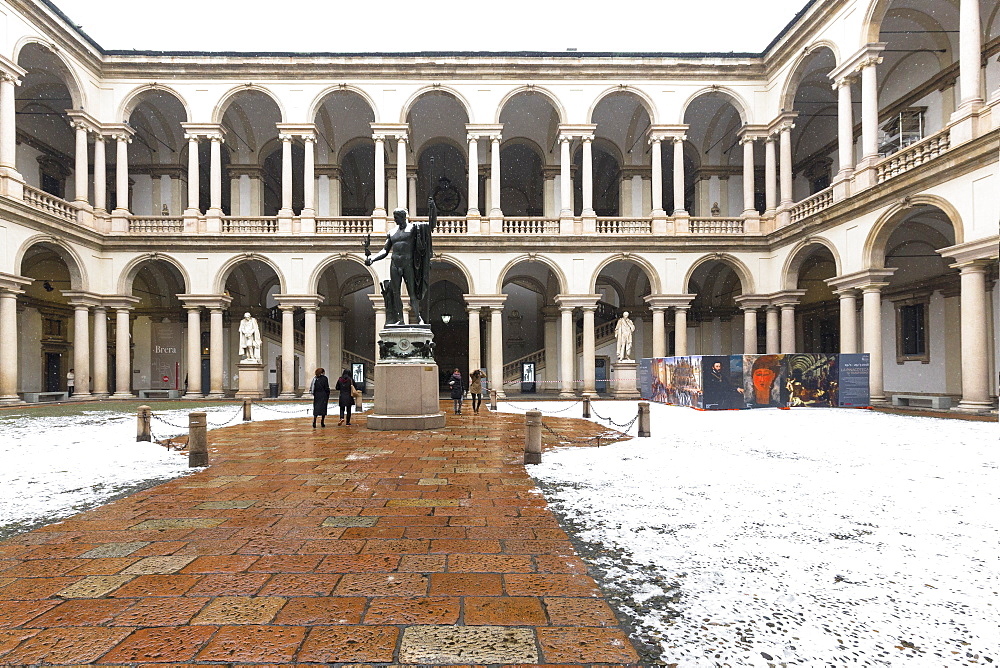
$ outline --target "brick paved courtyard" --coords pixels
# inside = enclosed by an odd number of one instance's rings
[[[303,663],[501,664],[632,664],[638,657],[607,603],[522,466],[523,417],[488,413],[448,417],[448,427],[434,432],[368,432],[362,414],[351,427],[312,428],[308,418],[246,424],[210,432],[210,468],[0,543],[0,661],[6,664]],[[563,436],[591,436],[605,429],[583,420],[545,418]]]

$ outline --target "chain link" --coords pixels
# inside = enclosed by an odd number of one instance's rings
[[[599,419],[607,422],[616,427],[623,428],[627,431],[636,421],[638,419],[638,415],[631,421],[626,424],[620,424],[614,421],[609,418],[599,415],[594,409],[592,403],[591,408],[592,414]]]
[[[536,410],[543,413],[543,415],[554,415],[566,412],[582,402],[578,400],[569,406],[561,409],[552,411],[547,413],[536,407],[525,409],[519,406],[512,404],[509,402],[498,402],[498,406],[501,403],[515,410]]]
[[[281,413],[294,414],[303,411],[308,415],[310,410],[308,406],[304,407],[300,406],[290,410],[284,410],[272,405],[264,404],[254,401],[253,400],[252,405],[263,409],[270,410]]]

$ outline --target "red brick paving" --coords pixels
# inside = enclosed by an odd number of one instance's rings
[[[521,416],[487,414],[448,417],[448,427],[430,432],[376,432],[365,430],[363,414],[352,427],[311,428],[308,418],[246,424],[209,433],[212,467],[0,543],[0,662],[7,664],[319,663],[398,662],[406,628],[519,628],[529,630],[541,665],[635,664],[638,657],[600,592],[522,466],[523,425]],[[562,433],[589,437],[597,427],[579,420],[545,418]]]

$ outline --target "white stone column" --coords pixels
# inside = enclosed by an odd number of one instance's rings
[[[687,355],[687,306],[674,306],[674,329],[675,335],[674,356],[683,356]]]
[[[881,287],[886,284],[871,284],[863,288],[863,321],[864,351],[870,354],[870,399],[872,403],[885,403],[883,379],[881,297]]]
[[[108,386],[107,311],[103,305],[96,305],[94,309],[93,336],[93,370],[92,374],[93,380],[93,395],[97,398],[105,398],[109,395]]]
[[[796,352],[795,347],[795,304],[786,302],[780,305],[781,316],[780,349],[780,354],[791,354]]]
[[[0,403],[20,403],[20,399],[17,394],[18,376],[18,323],[16,305],[18,294],[23,294],[21,290],[0,289]]]
[[[468,181],[468,194],[469,200],[467,217],[476,217],[482,215],[478,207],[479,197],[478,189],[479,183],[478,135],[468,134],[467,137],[469,150]]]
[[[294,306],[288,305],[279,305],[282,316],[281,347],[282,358],[281,375],[281,391],[279,397],[287,399],[295,397],[294,374],[295,361],[294,340]]]
[[[983,101],[983,96],[981,90],[981,42],[982,38],[979,0],[960,0],[959,17],[959,54],[960,108],[975,108],[981,105]]]
[[[104,136],[100,134],[95,135],[94,152],[94,207],[97,212],[106,212],[107,208],[107,178],[106,145]]]
[[[652,201],[652,216],[660,216],[664,215],[663,197],[662,154],[661,156],[662,140],[658,137],[654,137],[649,140],[651,147],[651,179]]]
[[[749,307],[743,307],[744,323],[744,341],[743,352],[750,355],[757,354],[758,347],[757,334],[757,306]]]
[[[683,151],[683,143],[686,137],[682,136],[673,138],[673,179],[674,204],[674,215],[682,215],[686,214],[684,198],[685,192],[685,181]]]
[[[281,198],[281,210],[278,215],[284,217],[289,217],[293,216],[292,203],[292,183],[293,179],[292,160],[292,144],[293,136],[289,134],[281,134],[279,137],[282,147]]]
[[[572,200],[571,164],[570,151],[570,146],[571,138],[566,136],[559,136],[560,150],[560,218],[573,217]]]
[[[582,349],[583,389],[584,393],[596,394],[595,341],[595,319],[596,304],[592,306],[583,306],[583,342]]]
[[[869,57],[864,60],[861,65],[862,97],[862,153],[863,159],[873,160],[877,159],[878,149],[877,139],[878,127],[878,97],[876,66],[882,59],[878,57]]]
[[[407,170],[406,144],[407,140],[406,136],[400,135],[396,137],[397,141],[396,181],[397,207],[407,209],[411,206],[415,206],[416,202],[408,203]]]
[[[12,74],[0,74],[0,167],[7,173],[16,173],[16,86],[20,83]]]
[[[665,309],[653,307],[652,310],[652,357],[657,358],[666,357],[666,338],[665,315]]]
[[[780,206],[783,208],[789,208],[794,204],[792,188],[792,156],[791,131],[794,127],[794,123],[786,122],[781,125],[780,130]]]
[[[305,394],[312,396],[309,392],[309,383],[305,383],[305,379],[311,379],[318,365],[317,360],[317,307],[307,305],[304,309],[304,352],[303,356],[304,368],[304,377],[303,382],[305,389]]]
[[[208,214],[214,217],[218,217],[222,215],[222,178],[221,147],[223,139],[221,136],[215,135],[210,137],[210,206]]]
[[[780,351],[780,335],[779,310],[777,306],[769,305],[765,309],[765,323],[766,327],[765,350],[765,354],[778,354]]]
[[[838,94],[838,154],[839,178],[845,178],[853,171],[854,163],[854,139],[853,135],[854,129],[851,87],[852,81],[851,77],[842,77],[836,81],[834,86]]]
[[[188,140],[188,159],[187,182],[188,200],[184,215],[200,215],[200,183],[198,151],[199,145],[199,140],[197,135],[190,134],[185,136]]]
[[[333,307],[329,319],[329,363],[331,367],[329,370],[332,374],[338,373],[342,370],[343,360],[343,333],[344,315],[347,310],[342,307]]]
[[[988,329],[986,279],[987,262],[975,261],[957,265],[961,272],[961,340],[962,398],[957,408],[961,410],[978,411],[988,410],[993,407],[990,396],[989,359],[989,350],[991,343]]]
[[[754,204],[755,184],[754,153],[754,137],[745,136],[739,140],[743,147],[743,217],[757,217],[758,213],[755,208]]]
[[[547,306],[541,309],[543,328],[543,342],[544,352],[543,361],[545,369],[544,377],[545,385],[542,389],[547,393],[553,393],[558,392],[559,344],[559,311],[557,307]]]
[[[224,394],[224,384],[223,380],[224,368],[224,344],[223,321],[223,308],[212,306],[210,310],[210,388],[209,398],[222,398]]]
[[[75,377],[75,383],[74,398],[85,399],[91,398],[90,387],[91,370],[90,357],[90,345],[89,306],[81,303],[75,303],[71,302],[74,308],[74,339],[73,344],[74,358],[73,365]]]
[[[575,356],[575,341],[572,318],[574,308],[570,306],[560,306],[560,362],[559,367],[560,397],[575,397],[573,384],[575,373],[574,364]]]
[[[202,398],[201,385],[201,333],[200,306],[185,306],[188,312],[187,323],[187,391],[183,397],[190,399],[197,399]]]
[[[490,135],[491,145],[490,197],[491,195],[490,210],[490,218],[503,218],[500,196],[501,192],[501,167],[500,146],[502,138],[499,134]]]
[[[385,196],[386,192],[385,171],[385,150],[384,146],[385,136],[380,134],[374,134],[373,138],[375,146],[374,155],[375,166],[374,167],[374,207],[373,216],[378,217],[386,217]]]
[[[86,124],[81,122],[73,122],[72,126],[75,131],[75,135],[74,202],[79,208],[89,209],[90,205],[88,200],[89,178],[88,143],[88,129]]]
[[[505,393],[503,387],[503,334],[502,320],[503,304],[490,306],[490,351],[488,376],[490,380],[490,387],[496,390],[498,398],[505,398]]]
[[[480,306],[468,306],[466,310],[468,314],[468,342],[469,373],[473,370],[482,368],[481,355],[480,320]]]
[[[593,166],[592,147],[593,137],[585,135],[582,139],[582,216],[595,216],[593,205]]]
[[[773,135],[769,135],[764,139],[765,153],[765,216],[773,216],[776,210],[777,202],[777,166],[775,144],[775,139]]]
[[[115,320],[116,333],[115,348],[116,352],[115,369],[116,377],[114,398],[131,398],[131,355],[130,308],[115,308]]]
[[[301,215],[305,217],[314,217],[316,214],[316,188],[315,165],[316,141],[315,135],[303,135],[304,149],[303,188],[303,208]],[[312,373],[315,369],[306,371]]]
[[[857,341],[857,298],[856,291],[852,289],[838,291],[839,299],[840,353],[845,354],[853,354],[858,352]]]
[[[127,147],[131,140],[126,134],[120,134],[115,137],[117,145],[116,161],[116,197],[117,197],[115,213],[119,215],[129,215],[129,187],[128,158]],[[76,386],[79,387],[79,381]]]

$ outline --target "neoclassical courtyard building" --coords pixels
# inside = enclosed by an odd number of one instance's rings
[[[195,398],[235,392],[239,320],[247,311],[260,320],[269,379],[284,397],[302,392],[317,365],[335,372],[349,363],[373,364],[384,314],[379,289],[388,263],[364,266],[364,239],[380,249],[394,208],[404,206],[419,220],[433,196],[440,212],[431,273],[431,313],[441,370],[483,368],[511,394],[523,360],[535,362],[541,389],[564,396],[607,389],[615,318],[626,310],[636,323],[636,356],[781,352],[868,352],[874,401],[899,393],[951,396],[964,411],[996,406],[1000,160],[1000,6],[993,0],[812,0],[762,53],[231,53],[112,51],[101,48],[47,0],[0,1],[0,399],[8,403],[63,389],[72,367],[78,397],[126,397],[144,389],[177,389]]]

